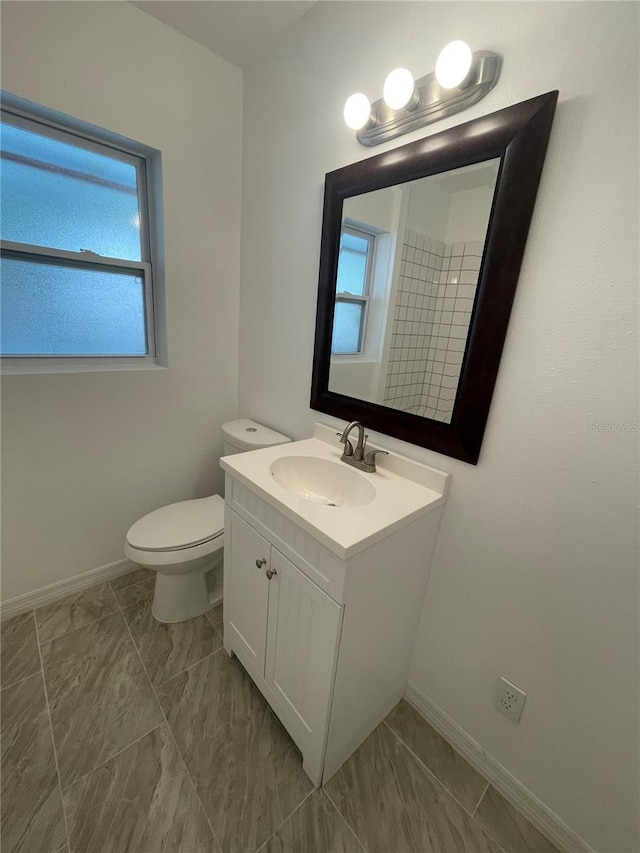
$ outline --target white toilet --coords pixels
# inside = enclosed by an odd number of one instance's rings
[[[133,562],[157,572],[152,612],[157,621],[168,623],[184,621],[205,612],[221,598],[222,561],[224,534],[224,501],[218,494],[205,498],[174,503],[149,513],[132,525],[127,534],[124,553]],[[225,423],[222,427],[224,456],[286,443],[292,439],[248,419],[238,419]]]

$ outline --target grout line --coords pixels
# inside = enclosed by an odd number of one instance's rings
[[[68,637],[76,632],[84,630],[104,620],[117,614],[120,610],[116,610],[105,614],[85,624],[53,638],[42,641],[38,640],[41,646],[46,646],[60,639]],[[36,622],[36,628],[37,626],[37,620]]]
[[[117,590],[114,589],[110,581],[108,582],[112,594],[117,605],[118,609],[123,609],[124,605],[122,605],[118,596],[118,593],[120,593],[138,586],[142,586],[147,581],[140,581],[119,589]],[[134,606],[130,604],[126,607]]]
[[[464,811],[478,828],[482,832],[504,853],[503,849],[490,832],[478,823],[474,816],[476,811],[480,804],[490,785],[488,781],[482,795],[472,812],[460,802],[442,782],[410,748],[384,719],[384,723],[399,741],[427,772],[447,793]],[[453,750],[459,755],[459,751]]]
[[[200,664],[204,661],[217,654],[223,650],[222,646],[206,655],[199,660],[191,664],[184,669],[167,679],[161,682],[156,685],[154,683],[154,688],[159,688],[167,684],[174,679],[182,675],[192,668]]]
[[[350,824],[340,810],[327,791],[326,788],[322,787],[321,791],[331,804],[343,822],[354,837],[359,845],[365,853],[368,853],[366,847]]]
[[[84,624],[76,627],[73,627],[68,630],[42,641],[43,645],[47,644],[70,634],[77,630],[81,630],[89,625],[93,624],[117,612],[118,602],[109,581],[105,581],[113,597],[116,609],[90,620]],[[82,592],[87,592],[103,585],[100,583],[90,587],[85,588]],[[44,605],[41,607],[34,609],[34,613],[36,625],[38,625],[36,613],[39,610],[49,605]],[[64,599],[59,600],[64,602]]]
[[[213,619],[210,615],[213,609],[215,609],[218,605],[223,603],[222,600],[217,604],[213,605],[203,614],[212,627],[217,630],[217,625],[223,624],[223,619],[216,623],[213,622]]]
[[[172,729],[169,723],[163,707],[159,700],[155,687],[144,663],[124,615],[123,608],[118,601],[119,610],[129,636],[148,681],[157,704],[159,708],[171,739],[179,757],[182,762],[187,778],[191,784],[195,796],[202,810],[203,814],[211,832],[212,838],[218,847],[218,851],[222,851],[222,847],[210,821],[209,816],[201,799],[183,755],[179,747]]]
[[[212,619],[211,617],[210,619],[208,612],[205,612],[205,616],[210,625],[215,629],[218,630],[218,626],[223,625],[223,621],[222,620],[218,622],[214,623]]]
[[[488,781],[485,789],[481,797],[472,814],[472,820],[475,824],[496,846],[501,853],[509,853],[495,838],[492,831],[491,832],[480,824],[475,817],[476,812],[490,786]]]
[[[277,827],[260,845],[254,853],[259,853],[277,833],[284,825],[302,806],[312,795],[317,790],[313,788],[291,812]]]
[[[41,667],[35,670],[30,674],[10,683],[0,687],[0,692],[1,692],[15,686],[36,675],[41,671]]]
[[[475,815],[481,803],[489,788],[490,784],[488,781],[487,784],[474,809],[472,813],[472,817],[475,817]]]
[[[463,805],[458,799],[427,765],[416,754],[404,741],[396,731],[387,723],[385,718],[383,723],[402,745],[416,760],[420,765],[435,782],[472,818],[472,813],[469,808]]]
[[[86,772],[72,781],[65,790],[69,790],[71,788],[78,782],[84,779],[96,770],[104,766],[113,759],[115,758],[159,728],[164,724],[160,722],[128,744],[98,763]]]
[[[190,669],[222,650],[223,646],[223,639],[218,630],[212,624],[211,627],[215,634],[221,641],[222,645],[213,651],[205,655],[201,658],[163,681],[156,684],[150,676],[132,633],[131,633],[126,615],[124,614],[129,610],[136,605],[122,605],[118,602],[119,608],[131,637],[133,641],[139,656],[146,671],[155,689],[163,686],[186,672]]]
[[[133,581],[126,585],[119,588],[118,591],[130,588],[132,586],[140,584],[145,582],[150,579],[153,579],[153,573],[151,569],[151,574],[143,578]],[[112,591],[115,595],[116,590],[113,588],[112,583],[120,578],[130,576],[135,573],[140,569],[136,569],[132,571],[112,578],[107,581],[111,587]]]
[[[71,843],[69,830],[64,801],[63,791],[56,745],[54,736],[51,712],[45,676],[43,659],[37,623],[34,610],[32,613],[40,662],[40,669],[45,699],[45,703],[55,764],[56,770],[63,821],[67,842],[68,849],[71,850]],[[60,849],[65,848],[63,843]]]

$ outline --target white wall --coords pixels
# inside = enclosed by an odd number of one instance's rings
[[[308,407],[313,341],[324,173],[388,148],[558,87],[560,99],[479,466],[475,467],[389,439],[387,443],[453,474],[413,663],[412,682],[600,853],[637,851],[637,756],[638,710],[637,564],[634,538],[637,473],[637,435],[592,431],[590,424],[637,420],[635,363],[638,217],[637,98],[637,6],[623,3],[345,3],[318,3],[279,44],[271,56],[246,74],[239,409],[297,438],[308,436],[317,414]],[[466,38],[474,47],[495,50],[504,56],[503,76],[493,93],[462,115],[372,151],[361,147],[342,121],[342,106],[349,93],[362,90],[377,99],[389,69],[406,64],[419,76],[433,69],[439,48],[453,38]],[[515,725],[492,708],[492,684],[503,673],[529,693],[522,723]]]
[[[126,530],[141,515],[165,503],[210,494],[224,485],[217,461],[222,449],[218,431],[223,421],[237,414],[237,366],[242,107],[242,71],[126,3],[22,2],[2,4],[2,85],[5,90],[138,140],[163,151],[169,370],[155,372],[99,373],[4,377],[2,390],[3,510],[3,600],[120,559]]]
[[[452,193],[429,178],[426,178],[415,182],[406,184],[403,190],[408,198],[408,203],[406,227],[434,240],[447,242],[447,229],[452,199]]]
[[[343,219],[347,218],[368,226],[372,226],[386,232],[394,231],[397,224],[397,209],[398,203],[397,199],[398,193],[393,189],[386,188],[380,190],[345,199],[343,210]]]
[[[375,386],[379,368],[379,362],[360,360],[341,360],[332,358],[329,386],[332,391],[349,396],[356,396],[373,402],[376,398],[376,390]]]
[[[451,195],[451,203],[446,238],[446,243],[479,241],[484,243],[487,231],[487,227],[494,193],[494,186],[489,187],[478,187],[473,189],[456,192]]]

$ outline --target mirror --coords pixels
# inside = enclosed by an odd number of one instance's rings
[[[553,92],[338,170],[326,176],[311,407],[348,420],[360,419],[364,426],[472,463],[477,463],[558,94]]]
[[[329,382],[329,390],[450,424],[475,296],[500,161],[496,158],[350,198],[344,200],[337,272]]]

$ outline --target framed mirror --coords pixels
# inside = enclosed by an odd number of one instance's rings
[[[558,93],[554,91],[326,174],[311,399],[311,408],[348,420],[358,419],[369,428],[474,464],[478,460],[555,109]]]

